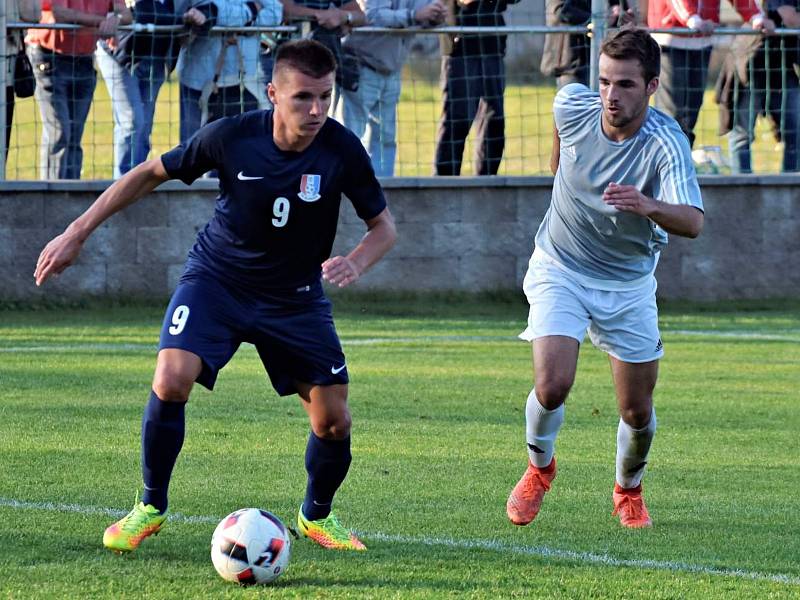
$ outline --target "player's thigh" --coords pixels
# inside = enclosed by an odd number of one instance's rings
[[[629,363],[645,363],[660,359],[663,355],[663,348],[658,325],[658,312],[656,302],[656,283],[653,277],[648,284],[632,291],[613,291],[595,290],[589,308],[591,312],[591,323],[589,329],[590,338],[594,345],[618,360]]]
[[[275,390],[282,396],[297,393],[296,381],[315,386],[325,386],[346,385],[349,381],[345,356],[333,322],[330,302],[323,297],[309,302],[305,307],[282,311],[280,307],[267,311],[257,318],[257,323],[250,339],[255,345]]]
[[[248,308],[222,284],[210,278],[201,277],[180,283],[174,293],[166,312],[160,336],[159,353],[167,349],[183,350],[199,357],[201,364],[200,371],[195,380],[208,389],[213,389],[218,373],[227,363],[236,351],[241,341],[241,319],[249,313]]]
[[[312,429],[317,436],[322,438],[343,439],[349,435],[351,426],[351,417],[347,401],[348,391],[348,386],[343,384],[323,386],[310,384],[303,382],[294,382],[303,406],[308,415]]]

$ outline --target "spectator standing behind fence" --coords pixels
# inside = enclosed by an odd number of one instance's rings
[[[326,46],[334,55],[337,66],[334,94],[330,109],[331,115],[337,111],[338,102],[343,90],[355,91],[358,86],[358,65],[353,61],[345,61],[342,50],[341,38],[353,28],[365,25],[367,21],[364,13],[356,0],[282,0],[286,24],[298,25],[304,21],[312,20],[311,37]]]
[[[435,175],[460,175],[465,141],[474,120],[476,124],[475,153],[475,174],[480,175],[497,175],[505,144],[504,124],[505,52],[507,36],[496,34],[474,35],[445,35],[441,37],[442,54],[441,77],[443,92],[443,107],[438,129],[435,156]],[[520,0],[447,0],[448,24],[469,27],[475,26],[500,27],[505,25],[503,14],[509,4],[515,3]]]
[[[4,158],[7,159],[12,127],[15,101],[14,78],[16,61],[20,50],[24,48],[23,30],[16,30],[8,29],[7,34],[6,63],[7,67],[6,104],[6,153]],[[14,22],[23,21],[30,22],[38,22],[41,17],[41,5],[39,0],[8,0],[7,5],[7,22]]]
[[[193,4],[192,10],[202,13],[203,19],[190,19],[195,26],[187,44],[181,49],[177,67],[180,83],[180,138],[182,142],[188,140],[202,125],[225,116],[232,116],[268,106],[259,59],[259,34],[214,34],[207,31],[212,27],[273,26],[281,23],[282,7],[278,0],[204,0]]]
[[[126,31],[120,37],[98,40],[95,56],[110,96],[114,123],[114,144],[113,177],[117,178],[147,159],[151,146],[151,136],[158,93],[165,80],[175,67],[180,47],[181,36],[175,32]],[[195,9],[189,10],[190,0],[136,0],[132,8],[135,23],[173,26],[185,23],[191,25],[202,25],[205,20],[204,15]]]
[[[697,31],[695,35],[685,35],[658,33],[652,34],[662,49],[662,63],[660,83],[655,95],[655,106],[675,118],[693,146],[695,138],[694,129],[703,100],[713,41],[711,34],[720,22],[720,0],[649,0],[647,24],[651,28],[688,28]],[[756,30],[767,32],[774,31],[774,24],[761,12],[757,0],[730,0],[743,20]]]
[[[751,144],[758,114],[766,114],[772,122],[776,135],[784,144],[782,172],[795,172],[800,170],[800,81],[798,77],[798,36],[763,37],[739,36],[732,45],[732,51],[721,73],[721,79],[731,84],[719,86],[727,92],[721,109],[721,133],[731,132],[728,139],[731,168],[733,173],[751,173]],[[767,0],[766,5],[769,17],[778,27],[791,28],[800,28],[800,0]]]
[[[543,75],[556,78],[558,89],[569,83],[580,83],[589,87],[590,67],[590,37],[584,34],[555,33],[546,35],[540,68]],[[591,21],[591,0],[546,0],[546,17],[548,26],[555,27],[588,25]],[[609,0],[607,18],[609,27],[618,27],[636,21],[636,10],[625,0]]]
[[[396,151],[396,112],[401,90],[401,71],[408,54],[413,35],[376,34],[358,34],[348,36],[344,42],[344,53],[353,53],[358,59],[359,68],[358,89],[354,91],[344,90],[344,125],[359,136],[368,152],[376,175],[385,177],[394,175]],[[366,0],[365,12],[369,26],[400,28],[418,26],[428,27],[442,24],[445,16],[445,8],[440,0]]]
[[[80,179],[83,157],[81,140],[96,84],[93,55],[98,37],[109,37],[115,35],[119,24],[130,24],[132,17],[123,0],[44,0],[40,24],[67,23],[84,26],[78,30],[31,29],[26,39],[29,57],[33,66],[37,84],[35,94],[42,118],[42,138],[40,152],[40,178],[45,179]]]

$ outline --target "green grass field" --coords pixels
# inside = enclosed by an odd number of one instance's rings
[[[659,427],[644,488],[655,525],[651,530],[624,531],[610,515],[617,419],[607,360],[586,344],[557,448],[560,471],[539,518],[530,527],[516,528],[505,520],[505,498],[526,464],[523,405],[531,384],[529,346],[514,339],[526,319],[523,303],[485,299],[432,302],[409,299],[382,301],[345,297],[336,301],[338,327],[350,364],[354,463],[335,505],[344,522],[360,531],[370,551],[353,556],[326,552],[304,540],[295,541],[290,569],[269,589],[242,589],[217,577],[209,558],[209,541],[217,520],[239,507],[265,507],[291,523],[304,492],[303,452],[309,426],[296,398],[278,398],[268,385],[254,349],[245,346],[221,375],[214,394],[198,388],[189,404],[186,442],[171,487],[172,518],[165,530],[128,557],[114,555],[101,548],[102,529],[131,506],[139,484],[139,428],[154,363],[154,350],[163,307],[130,307],[0,312],[0,597],[5,598],[641,598],[800,598],[800,476],[798,382],[800,355],[800,305],[790,303],[667,307],[661,314],[666,352],[656,399]]]
[[[555,88],[551,86],[520,85],[509,82],[505,96],[506,126],[506,145],[500,175],[549,175],[549,161],[552,139],[552,104]],[[397,176],[431,176],[437,123],[441,110],[440,90],[437,83],[413,77],[407,69],[398,113],[398,145],[396,171]],[[94,101],[83,137],[84,159],[83,179],[109,179],[112,173],[113,126],[110,102],[105,84],[99,77]],[[34,99],[17,100],[7,171],[7,179],[37,179],[38,144],[41,134],[40,115]],[[177,82],[173,81],[161,89],[153,134],[153,156],[158,156],[179,142],[179,95]],[[777,173],[780,169],[782,152],[762,118],[757,128],[753,150],[753,167],[756,173]],[[697,139],[695,146],[721,146],[725,155],[727,151],[727,142],[717,134],[717,107],[713,100],[713,90],[708,90],[696,129]],[[472,166],[473,147],[471,134],[465,150],[462,173],[466,175],[474,173]]]

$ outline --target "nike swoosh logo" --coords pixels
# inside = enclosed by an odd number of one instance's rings
[[[335,375],[339,374],[340,372],[346,368],[346,364],[343,364],[341,367],[337,368],[332,366],[331,369],[331,373]]]
[[[237,179],[244,181],[255,180],[259,180],[265,178],[262,176],[250,176],[244,175],[244,171],[240,171],[237,175]]]

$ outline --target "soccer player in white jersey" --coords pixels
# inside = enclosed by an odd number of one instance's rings
[[[523,285],[530,304],[528,327],[519,337],[532,342],[535,383],[526,404],[526,439],[530,465],[507,499],[507,515],[514,525],[526,525],[535,518],[556,474],[554,443],[564,418],[564,404],[575,378],[579,349],[587,330],[593,344],[608,354],[620,415],[617,437],[616,482],[613,493],[614,512],[629,529],[653,525],[643,499],[641,482],[657,423],[652,399],[663,349],[657,319],[655,267],[669,234],[697,238],[703,226],[703,206],[687,140],[674,119],[648,106],[659,84],[660,48],[646,31],[625,27],[603,42],[599,64],[599,95],[580,84],[569,84],[559,91],[554,102],[555,133],[551,165],[555,177],[551,204],[535,237],[535,247]]]

